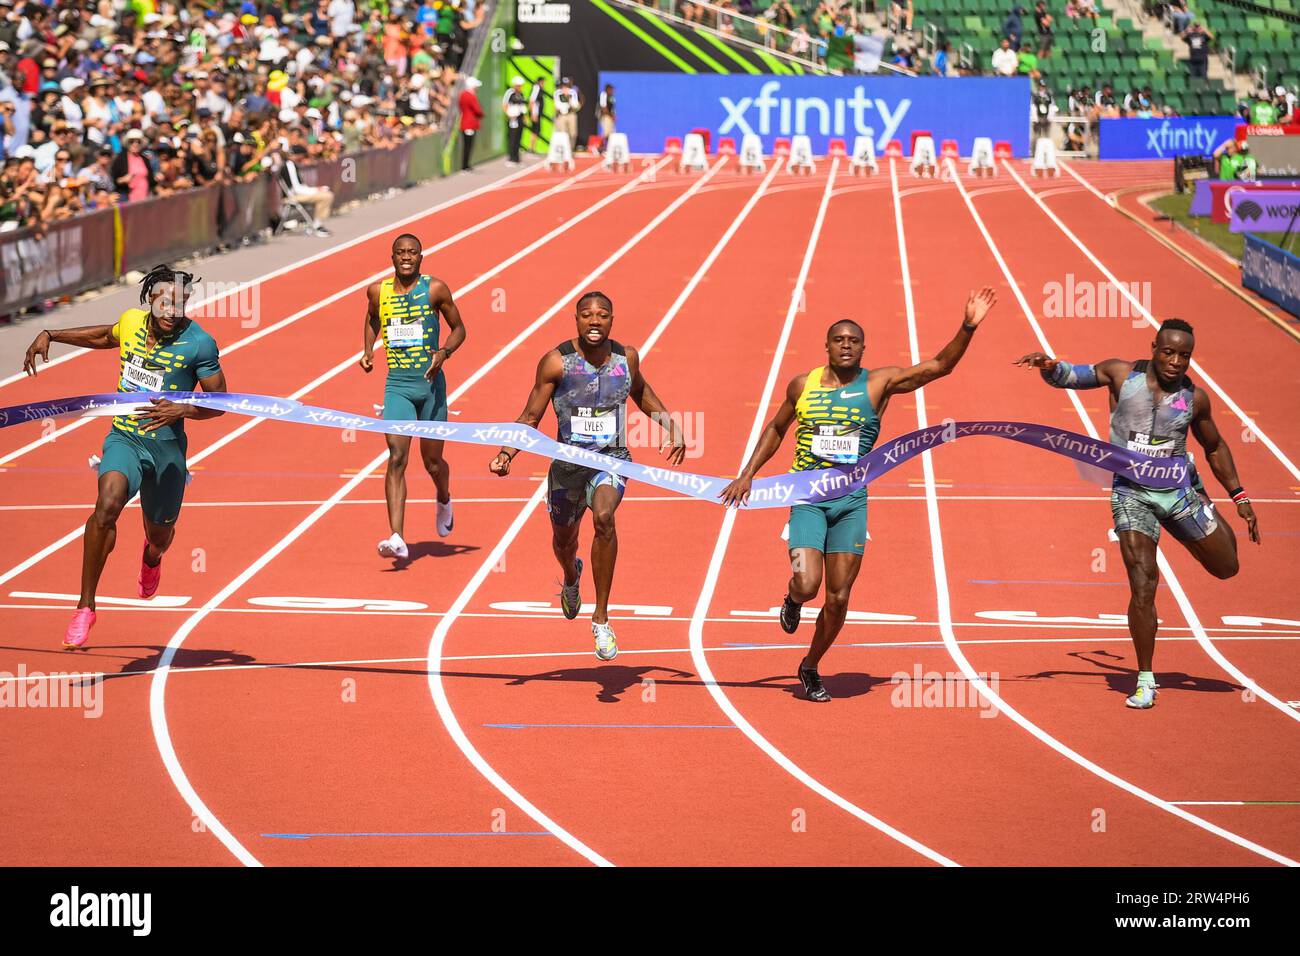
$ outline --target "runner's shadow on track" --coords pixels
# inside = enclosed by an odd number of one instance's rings
[[[681,678],[695,678],[693,673],[676,669],[651,665],[644,666],[606,665],[597,667],[559,669],[532,675],[520,675],[507,682],[504,686],[521,686],[532,681],[559,681],[597,684],[596,700],[605,703],[620,703],[620,695],[633,688],[639,688],[647,678],[657,684],[700,684],[693,680],[675,680],[652,676],[652,672],[661,672]]]
[[[1095,667],[1092,671],[1051,670],[1030,674],[1020,675],[1020,679],[1053,679],[1066,676],[1095,677],[1104,677],[1109,691],[1127,697],[1133,693],[1138,674],[1136,669],[1093,659],[1089,654],[1117,661],[1125,659],[1103,650],[1089,652],[1068,652],[1068,655]],[[1244,687],[1222,679],[1192,676],[1182,672],[1155,672],[1156,682],[1161,691],[1167,690],[1218,693],[1231,693],[1244,691]]]
[[[890,683],[889,678],[856,672],[844,672],[836,674],[822,674],[822,680],[824,685],[833,698],[850,698],[862,696],[869,693],[875,686]],[[799,700],[806,700],[801,682],[796,677],[792,678],[788,675],[779,675],[741,684],[732,685],[742,687],[775,687]],[[778,684],[772,682],[783,682]]]
[[[58,669],[85,673],[91,671],[80,662],[98,661],[105,658],[124,662],[117,671],[98,671],[104,680],[147,674],[158,669],[165,647],[156,645],[91,645],[86,650],[70,651],[60,648],[49,652],[59,656],[67,665]],[[229,650],[179,648],[172,660],[171,668],[198,668],[255,664],[257,660],[252,656]],[[30,651],[30,648],[15,648],[0,646],[0,650],[17,650]],[[143,657],[129,652],[148,651]]]
[[[394,559],[391,566],[381,573],[391,573],[407,570],[414,562],[424,558],[448,557],[480,550],[478,545],[450,544],[440,541],[423,541],[411,544],[408,549],[409,553],[407,558],[400,560]]]

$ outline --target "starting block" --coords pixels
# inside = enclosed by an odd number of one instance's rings
[[[1014,157],[1013,147],[1009,141],[997,141],[994,145],[994,158],[997,160],[1008,160]]]
[[[988,137],[978,137],[974,140],[968,173],[974,176],[994,176],[996,172],[994,161],[994,149],[992,140]]]
[[[934,178],[937,164],[933,139],[926,134],[915,139],[910,169],[914,176]]]
[[[664,155],[680,155],[682,151],[682,140],[678,137],[666,137],[665,141],[664,150]]]
[[[879,172],[875,151],[873,135],[859,135],[855,139],[850,167],[853,174],[857,175],[861,171],[869,171],[874,174]]]
[[[795,135],[792,140],[790,156],[787,162],[787,168],[791,173],[801,172],[811,174],[816,172],[810,139],[808,135]]]
[[[885,153],[886,157],[895,159],[902,158],[903,152],[901,141],[895,139],[887,142],[885,149]]]
[[[630,168],[630,151],[626,133],[615,132],[610,135],[603,161],[604,168],[625,172]]]
[[[761,140],[757,133],[747,133],[742,137],[738,169],[743,171],[758,172],[764,172],[765,168]]]
[[[719,138],[718,151],[718,156],[732,156],[736,155],[736,144],[734,138],[728,137]]]
[[[569,170],[573,170],[575,166],[570,138],[567,132],[554,131],[549,146],[546,162],[548,172],[558,167],[563,167]]]
[[[678,172],[682,172],[689,168],[702,171],[706,168],[707,162],[703,137],[698,133],[690,133],[686,135],[678,166]]]
[[[777,157],[784,157],[789,156],[791,147],[790,140],[782,138],[779,138],[774,141],[774,151],[773,155]]]
[[[596,134],[589,136],[586,149],[588,153],[599,153],[603,145],[603,136]]]
[[[955,160],[959,159],[959,149],[957,140],[951,139],[946,139],[941,142],[940,151],[940,159],[951,159]]]
[[[828,156],[836,158],[846,158],[848,154],[845,141],[842,139],[830,139],[828,145]]]
[[[1057,162],[1055,146],[1049,137],[1041,137],[1036,141],[1034,156],[1031,171],[1033,175],[1059,176],[1060,172]]]

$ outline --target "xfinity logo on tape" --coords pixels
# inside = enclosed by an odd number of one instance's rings
[[[68,893],[56,893],[51,898],[50,925],[56,927],[130,927],[134,936],[148,936],[151,931],[151,893],[82,893],[75,884]]]
[[[893,109],[884,98],[867,98],[863,85],[855,86],[851,97],[778,97],[774,95],[781,87],[781,81],[771,80],[763,84],[757,97],[743,97],[738,102],[729,97],[719,96],[719,102],[728,115],[718,130],[719,136],[734,131],[740,134],[779,135],[784,136],[817,133],[824,136],[873,135],[878,143],[893,139],[913,101],[907,98],[899,99]],[[883,123],[883,129],[877,137],[874,126],[868,123],[869,111],[874,111]],[[758,127],[751,124],[750,119],[754,119]],[[852,125],[847,124],[851,115]]]

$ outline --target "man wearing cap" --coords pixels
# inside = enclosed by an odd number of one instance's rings
[[[574,87],[570,78],[566,76],[561,81],[554,94],[554,128],[557,133],[563,132],[568,135],[571,149],[577,149],[577,126],[578,114],[583,104],[583,100],[579,91]]]
[[[76,77],[66,77],[60,83],[62,94],[60,105],[64,116],[70,128],[79,133],[84,129],[84,114],[81,103],[86,93],[84,81]]]
[[[510,89],[503,95],[502,108],[507,120],[508,165],[517,166],[521,163],[520,155],[523,127],[523,119],[527,109],[527,100],[523,93],[525,81],[522,77],[516,75],[512,80]]]

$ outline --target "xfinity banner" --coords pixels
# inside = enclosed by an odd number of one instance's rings
[[[1208,117],[1181,117],[1153,119],[1122,118],[1118,119],[1101,119],[1099,125],[1099,158],[1104,160],[1171,159],[1180,156],[1210,156],[1219,145],[1233,138],[1240,120],[1235,117],[1212,116]]]
[[[667,137],[681,137],[695,128],[709,128],[714,144],[721,137],[740,139],[749,132],[760,135],[766,152],[771,153],[775,139],[805,134],[810,137],[814,153],[826,155],[830,138],[843,139],[850,149],[857,135],[873,135],[879,153],[887,140],[898,139],[908,145],[913,130],[928,130],[936,140],[956,139],[962,155],[969,155],[976,136],[1009,141],[1016,156],[1029,156],[1030,85],[1028,78],[850,77],[846,76],[700,75],[601,71],[599,84],[615,86],[617,130],[627,133],[633,152],[660,153]]]

